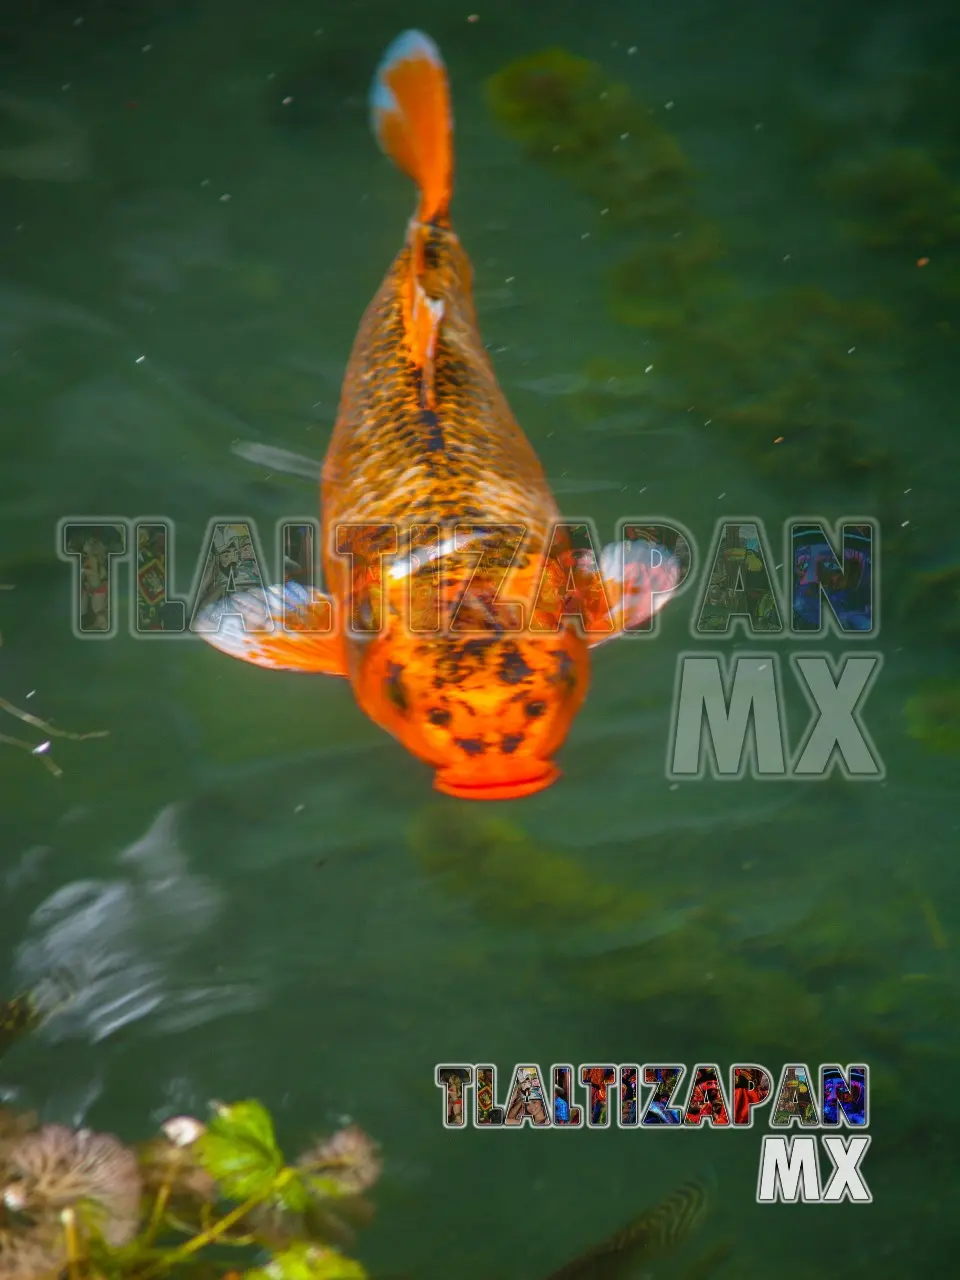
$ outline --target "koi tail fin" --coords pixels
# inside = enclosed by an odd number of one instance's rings
[[[453,173],[453,117],[446,69],[437,45],[426,35],[416,30],[408,30],[397,37],[388,47],[377,70],[370,94],[371,125],[381,149],[419,187],[420,201],[417,217],[420,222],[430,222],[447,213],[452,195]]]

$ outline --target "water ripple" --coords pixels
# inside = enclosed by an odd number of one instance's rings
[[[77,995],[50,1022],[45,1033],[54,1040],[81,1038],[99,1042],[128,1024],[150,1017],[149,1030],[155,1033],[182,1031],[230,1012],[256,1007],[261,1000],[253,988],[242,985],[178,989],[172,977],[173,967],[194,941],[206,934],[221,911],[221,893],[212,883],[190,872],[177,840],[175,805],[162,809],[144,835],[119,854],[118,862],[126,874],[122,878],[77,880],[58,889],[32,914],[27,939],[18,948],[16,960],[20,987],[33,987],[54,970],[69,974]]]

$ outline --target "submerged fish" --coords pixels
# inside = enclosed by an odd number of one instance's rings
[[[638,1263],[647,1263],[663,1257],[679,1247],[702,1223],[710,1208],[712,1179],[693,1179],[670,1193],[663,1201],[647,1210],[612,1236],[549,1276],[546,1280],[616,1280],[631,1273]]]
[[[676,561],[646,544],[615,544],[597,561],[574,552],[561,529],[559,511],[537,456],[512,415],[479,334],[472,289],[472,267],[449,219],[453,172],[452,113],[446,70],[437,46],[424,34],[409,30],[389,45],[370,92],[373,129],[384,152],[418,185],[418,205],[401,248],[361,321],[345,375],[336,423],[322,471],[323,570],[327,595],[288,585],[228,597],[210,606],[198,628],[214,647],[258,666],[347,676],[361,710],[435,770],[436,789],[475,800],[519,797],[541,790],[560,776],[554,758],[587,694],[590,647],[651,616],[679,580]],[[361,525],[367,532],[337,547],[338,528]],[[571,592],[578,598],[582,627],[569,606]]]

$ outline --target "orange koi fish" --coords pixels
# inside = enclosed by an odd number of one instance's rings
[[[453,177],[452,112],[446,69],[435,43],[421,32],[406,31],[389,46],[374,79],[370,101],[373,130],[383,150],[416,184],[420,198],[402,246],[360,323],[344,379],[338,414],[321,476],[324,595],[290,584],[227,598],[207,608],[204,636],[214,647],[259,666],[346,676],[362,711],[435,770],[435,789],[453,796],[491,800],[527,796],[552,784],[561,773],[553,760],[588,692],[590,647],[649,616],[679,580],[678,566],[664,551],[658,567],[633,544],[614,544],[589,565],[572,550],[541,464],[508,406],[480,336],[472,293],[472,267],[449,219]]]

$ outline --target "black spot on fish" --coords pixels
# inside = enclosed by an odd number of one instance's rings
[[[496,637],[482,637],[466,641],[463,647],[463,653],[464,657],[475,657],[483,660],[486,656],[489,649],[496,641]]]
[[[511,734],[509,735],[504,735],[501,744],[501,751],[505,754],[512,754],[520,745],[523,741],[523,734]]]
[[[485,744],[482,739],[455,738],[455,744],[467,754],[472,757],[484,754],[485,750]]]
[[[526,705],[525,711],[528,717],[534,719],[542,717],[546,710],[546,704],[541,701],[532,701]]]
[[[388,699],[400,712],[406,714],[409,709],[409,705],[401,680],[403,668],[400,664],[389,662],[388,671],[384,679],[385,692]]]
[[[428,716],[429,724],[439,727],[444,727],[449,724],[451,717],[449,710],[439,707],[435,707],[430,709]]]
[[[443,432],[436,414],[432,409],[425,408],[421,409],[421,421],[428,431],[425,443],[427,450],[431,452],[442,452],[445,447]]]
[[[532,671],[524,659],[515,643],[508,642],[504,647],[498,672],[499,679],[508,684],[517,684],[532,675]]]

